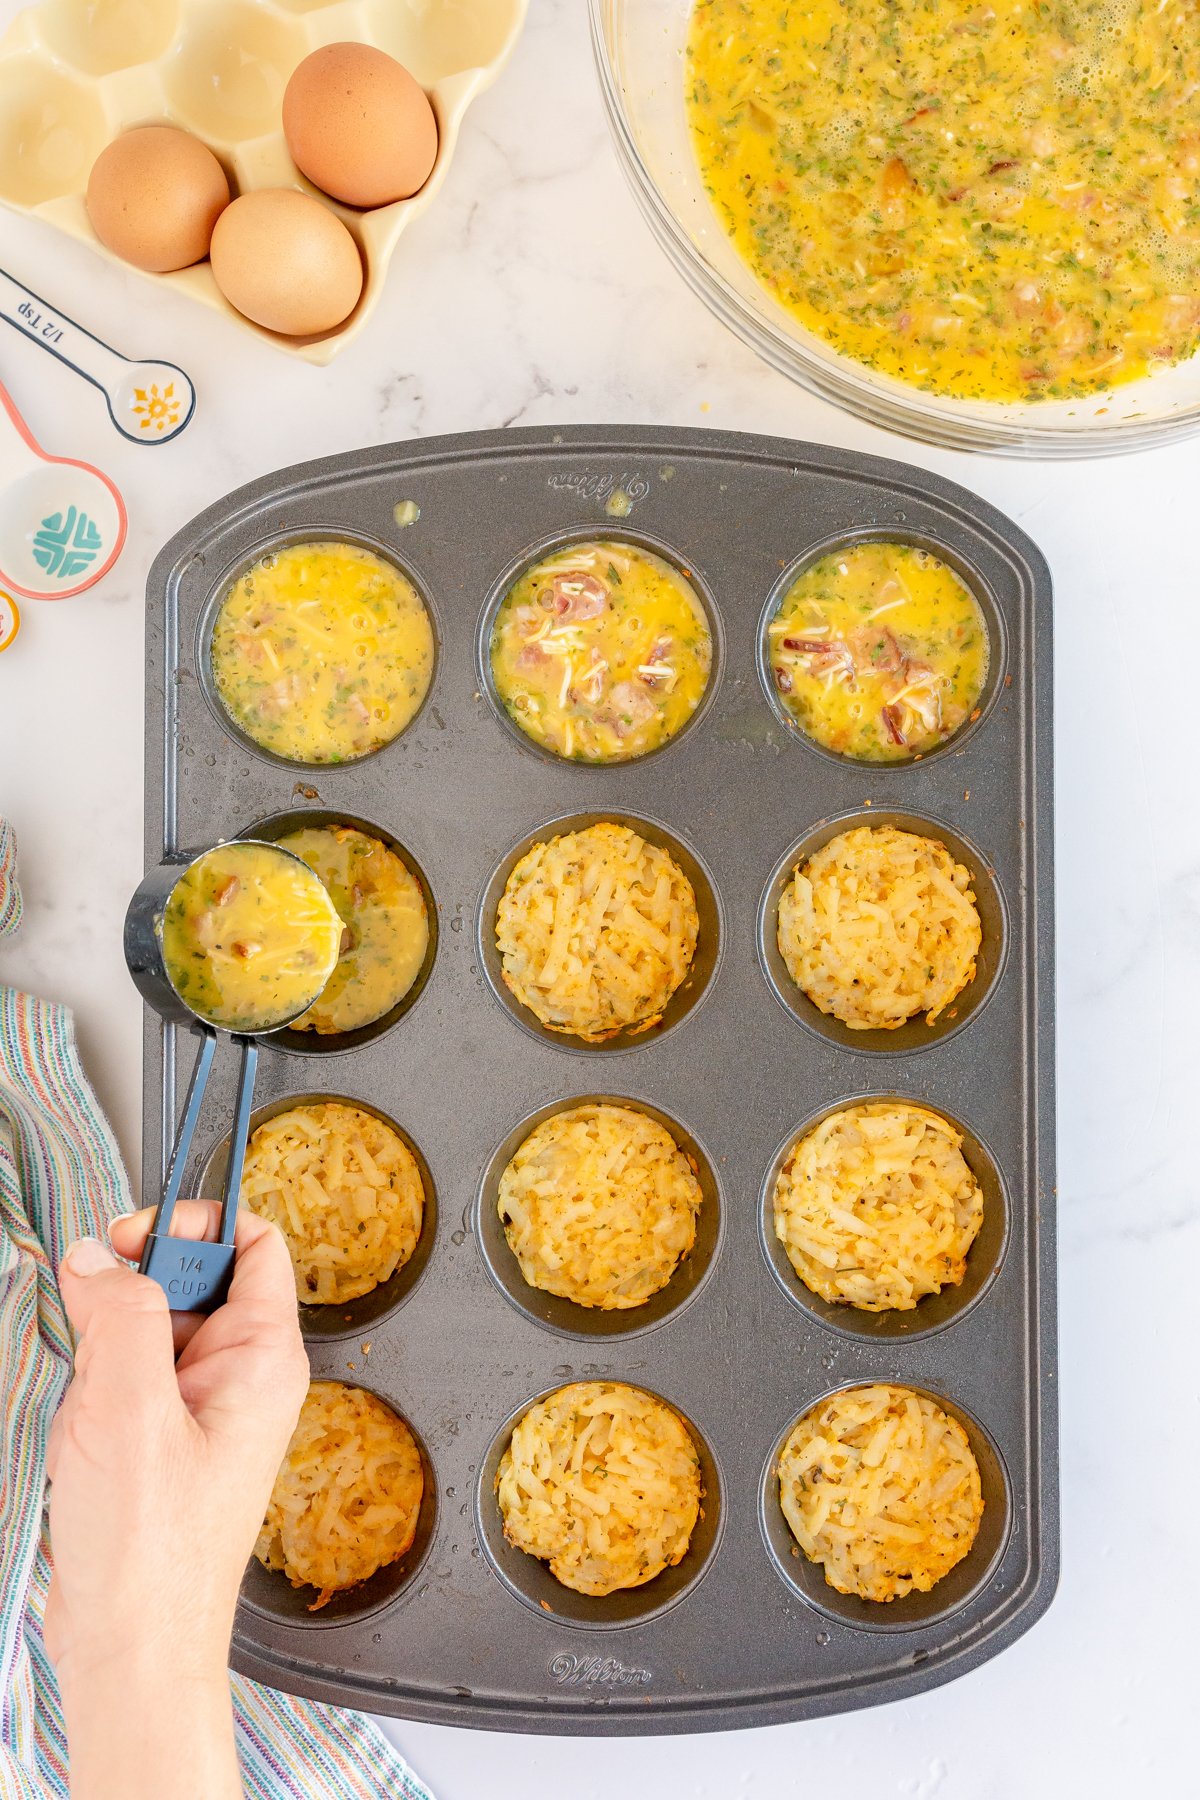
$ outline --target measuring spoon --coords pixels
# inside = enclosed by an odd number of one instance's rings
[[[44,348],[103,392],[113,424],[128,440],[142,444],[162,444],[176,437],[189,422],[195,409],[195,390],[189,377],[178,366],[161,360],[131,361],[47,303],[0,268],[0,316],[33,342]]]
[[[0,578],[21,597],[61,600],[94,585],[112,568],[124,544],[128,519],[122,496],[110,478],[88,463],[50,455],[38,444],[6,390],[0,384]]]

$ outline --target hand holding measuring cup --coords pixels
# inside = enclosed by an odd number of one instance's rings
[[[139,1269],[165,1289],[171,1311],[207,1313],[222,1303],[233,1275],[237,1206],[254,1089],[259,1038],[290,1025],[317,999],[337,964],[344,927],[323,883],[300,857],[276,844],[246,839],[208,849],[184,864],[168,862],[146,876],[133,897],[125,920],[124,947],[129,971],[143,996],[165,1021],[198,1027],[201,1040],[167,1169],[164,1190],[140,1256]],[[235,1112],[216,1241],[172,1234],[170,1229],[221,1030],[230,1032],[241,1053]]]

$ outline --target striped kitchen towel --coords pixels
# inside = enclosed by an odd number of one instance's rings
[[[22,915],[22,899],[16,871],[16,842],[15,833],[8,819],[0,817],[0,938],[14,931],[20,923]]]
[[[131,1208],[130,1193],[116,1144],[79,1065],[71,1013],[61,1007],[0,986],[0,1387],[5,1399],[5,1430],[0,1459],[0,1794],[7,1800],[65,1800],[69,1793],[67,1749],[55,1674],[45,1652],[42,1629],[51,1568],[45,1505],[45,1454],[49,1427],[71,1374],[72,1350],[54,1273],[64,1248],[79,1235],[104,1236],[108,1220]],[[431,1800],[426,1789],[370,1720],[361,1714],[303,1701],[231,1674],[243,1787],[252,1800]],[[18,913],[10,833],[0,819],[0,921],[10,930]]]

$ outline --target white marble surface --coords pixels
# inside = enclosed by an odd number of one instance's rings
[[[0,958],[0,976],[76,1008],[84,1055],[133,1167],[140,1143],[139,1005],[121,963],[119,918],[141,870],[142,587],[154,548],[200,506],[269,467],[354,445],[508,422],[647,420],[763,430],[878,452],[933,467],[987,494],[1041,541],[1056,574],[1058,804],[1063,1581],[1052,1612],[1002,1659],[922,1699],[820,1723],[708,1738],[610,1741],[505,1738],[398,1724],[394,1734],[441,1800],[589,1800],[615,1792],[727,1800],[828,1791],[845,1800],[1045,1800],[1151,1791],[1173,1800],[1200,1792],[1183,1725],[1195,1708],[1181,1590],[1197,1584],[1192,1513],[1199,1474],[1193,1301],[1176,1284],[1200,1248],[1194,1172],[1197,1057],[1186,1019],[1200,1011],[1200,814],[1195,795],[1198,600],[1195,543],[1200,443],[1112,462],[1040,466],[940,453],[853,423],[759,364],[683,287],[643,229],[612,158],[591,71],[581,0],[533,0],[529,28],[507,72],[474,112],[440,203],[400,243],[385,300],[370,328],[332,368],[315,371],[31,222],[0,214],[0,262],[129,353],[180,360],[199,387],[198,416],[176,444],[153,451],[127,446],[109,426],[100,397],[0,325],[0,376],[49,448],[94,460],[116,477],[130,503],[131,539],[117,570],[94,592],[63,604],[26,604],[23,637],[0,660],[0,805],[20,831],[28,925]]]

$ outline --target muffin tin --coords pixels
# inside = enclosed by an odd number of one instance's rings
[[[147,861],[290,819],[345,817],[397,840],[437,909],[438,941],[422,990],[389,1028],[344,1045],[263,1045],[259,1096],[264,1112],[315,1094],[363,1102],[393,1119],[420,1153],[434,1195],[414,1277],[366,1313],[304,1323],[315,1375],[368,1386],[408,1419],[427,1456],[431,1492],[417,1547],[403,1563],[315,1615],[281,1577],[250,1567],[233,1643],[236,1666],[286,1690],[397,1715],[498,1729],[621,1734],[731,1728],[811,1716],[921,1692],[990,1658],[1026,1630],[1049,1604],[1057,1578],[1053,1190],[1053,957],[1050,583],[1040,552],[1010,521],[967,491],[901,464],[766,437],[652,428],[574,427],[467,435],[353,452],[262,478],[199,515],[156,558],[148,583]],[[785,571],[814,546],[886,531],[927,545],[965,571],[993,618],[994,693],[975,729],[924,762],[888,767],[842,762],[813,748],[779,717],[757,667],[765,604]],[[261,756],[224,725],[203,643],[215,594],[270,544],[298,536],[353,536],[382,545],[430,598],[439,642],[435,682],[423,712],[397,741],[355,764],[307,770]],[[714,614],[721,649],[705,709],[679,738],[643,761],[605,767],[559,763],[515,735],[495,706],[480,649],[505,575],[570,534],[632,538],[691,571]],[[896,1321],[824,1307],[795,1280],[770,1237],[770,1190],[781,1153],[804,1125],[850,1099],[898,1095],[938,1108],[963,1129],[988,1209],[963,1288]],[[594,817],[624,820],[675,848],[697,881],[702,933],[694,976],[658,1030],[597,1046],[576,1045],[515,1014],[497,972],[490,925],[504,873],[528,842]],[[836,1594],[793,1548],[778,1505],[773,1458],[798,1416],[829,1391],[878,1379],[926,1390],[963,1421],[980,1460],[987,1506],[975,1548],[932,1592],[877,1607]],[[975,873],[985,935],[979,974],[944,1027],[850,1034],[809,1008],[772,955],[772,899],[800,853],[852,820],[919,824],[944,837]],[[627,1380],[669,1400],[691,1424],[705,1468],[705,1515],[685,1560],[642,1588],[586,1601],[504,1542],[492,1481],[512,1423],[531,1402],[565,1381]],[[646,1107],[695,1155],[705,1189],[696,1252],[643,1312],[595,1314],[524,1288],[493,1214],[504,1155],[551,1109],[598,1097]],[[145,1170],[159,1169],[191,1060],[185,1032],[147,1019]],[[199,1153],[191,1185],[214,1180],[220,1145]],[[228,1098],[232,1066],[212,1078]]]
[[[174,273],[147,277],[203,301],[258,335],[315,363],[326,363],[360,331],[381,293],[391,253],[402,231],[433,199],[447,172],[467,107],[501,69],[519,34],[529,0],[474,0],[464,4],[397,5],[394,0],[156,0],[152,5],[130,6],[127,0],[43,0],[19,13],[0,43],[0,202],[44,219],[115,260],[95,236],[83,201],[91,166],[105,145],[127,128],[150,123],[175,124],[204,140],[222,163],[235,194],[268,187],[290,187],[316,194],[346,223],[365,263],[363,295],[345,324],[313,338],[288,338],[259,327],[232,308],[217,288],[207,261]],[[281,125],[282,95],[294,67],[318,46],[348,39],[374,44],[402,62],[429,94],[439,128],[438,156],[429,178],[416,195],[382,208],[357,210],[328,199],[301,176],[288,152]]]

